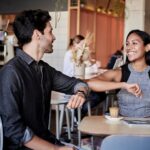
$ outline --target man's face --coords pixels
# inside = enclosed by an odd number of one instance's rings
[[[52,32],[52,27],[50,23],[51,22],[48,22],[45,29],[44,28],[44,32],[45,33],[41,34],[40,39],[40,48],[43,52],[44,50],[44,53],[52,53],[53,51],[53,43],[55,39],[55,37]]]

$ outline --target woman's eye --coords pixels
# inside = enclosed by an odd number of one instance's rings
[[[126,43],[126,46],[130,45],[128,44],[130,43]]]

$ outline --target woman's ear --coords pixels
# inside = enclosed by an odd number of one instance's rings
[[[150,43],[146,45],[145,50],[146,52],[150,51]]]

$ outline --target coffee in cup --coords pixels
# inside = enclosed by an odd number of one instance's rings
[[[119,113],[119,108],[117,107],[110,107],[109,110],[110,116],[114,118],[117,118]]]

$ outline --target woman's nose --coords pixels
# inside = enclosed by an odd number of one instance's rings
[[[127,50],[131,50],[133,47],[133,45],[132,44],[128,44],[126,47]]]

